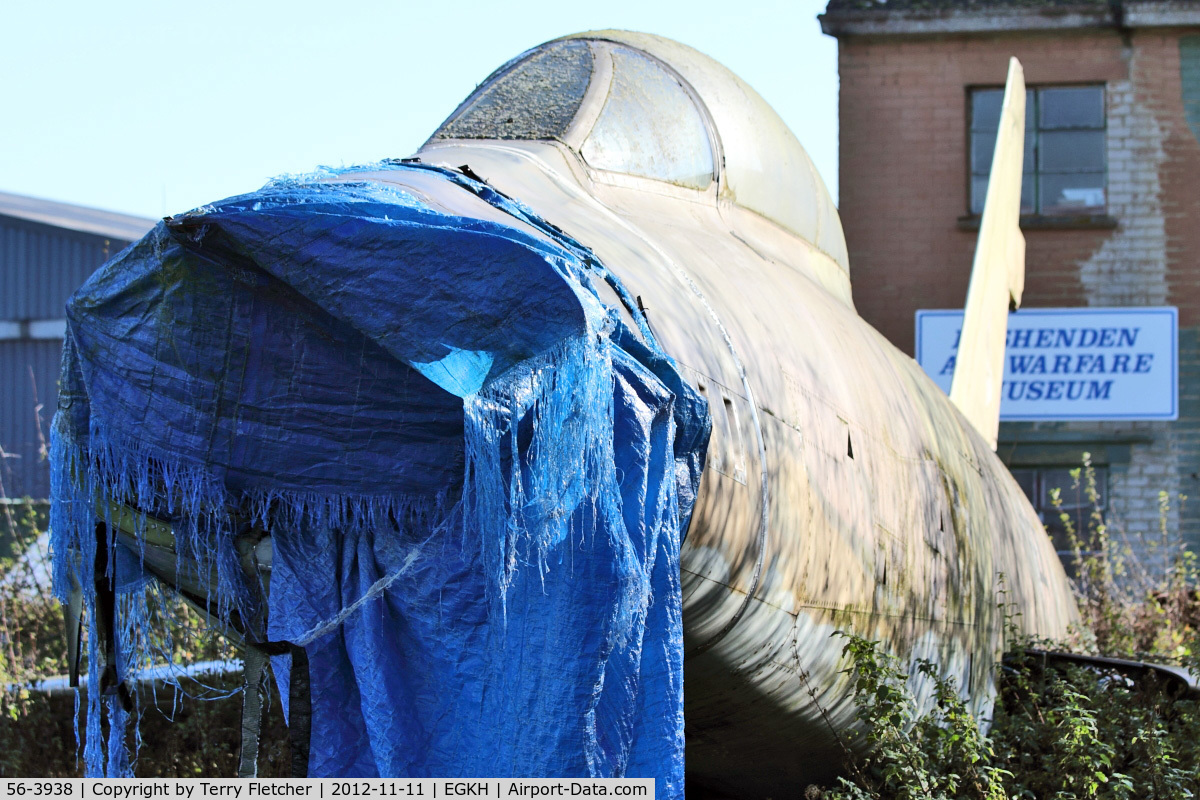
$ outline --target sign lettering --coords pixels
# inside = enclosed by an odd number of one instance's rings
[[[1001,420],[1175,420],[1178,414],[1177,310],[1172,307],[1155,308],[1099,308],[1025,309],[1009,314],[1001,398]],[[962,310],[918,310],[916,317],[916,354],[921,366],[945,392],[949,393],[955,367],[963,316]]]

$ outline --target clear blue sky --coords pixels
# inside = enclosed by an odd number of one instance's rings
[[[820,33],[816,15],[824,9],[822,0],[657,2],[653,0],[603,0],[599,2],[441,2],[214,0],[207,2],[9,2],[0,5],[0,190],[155,217],[256,188],[273,175],[409,155],[480,80],[509,58],[542,41],[576,31],[609,27],[641,30],[675,38],[715,57],[755,87],[794,129],[836,197],[837,111],[836,42]]]

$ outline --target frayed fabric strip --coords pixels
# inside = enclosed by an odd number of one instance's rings
[[[52,431],[52,534],[56,592],[64,601],[79,586],[88,622],[85,760],[89,775],[129,774],[124,705],[98,691],[106,667],[127,683],[150,661],[146,596],[156,576],[253,641],[287,642],[306,656],[311,693],[311,747],[306,773],[316,776],[483,774],[656,777],[663,797],[683,796],[682,636],[678,557],[709,435],[707,407],[644,328],[638,336],[602,305],[590,280],[615,280],[590,252],[498,193],[457,174],[438,174],[549,235],[554,245],[494,222],[449,218],[410,198],[362,184],[282,181],[162,225],[94,276],[70,304],[60,407]],[[269,586],[246,566],[262,540],[271,546]],[[109,590],[117,593],[112,630],[101,630],[98,604]],[[287,657],[272,658],[283,698],[288,698]]]

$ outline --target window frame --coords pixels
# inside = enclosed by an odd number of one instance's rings
[[[1069,549],[1060,549],[1056,534],[1066,531],[1058,517],[1058,512],[1048,500],[1047,473],[1063,473],[1077,468],[1086,469],[1077,464],[1068,466],[1050,463],[1035,466],[1009,465],[1009,471],[1046,529],[1046,533],[1069,576],[1075,568],[1076,551]],[[1090,467],[1095,472],[1099,498],[1099,504],[1093,507],[1084,495],[1086,476],[1081,473],[1078,497],[1063,497],[1061,512],[1069,515],[1081,540],[1087,535],[1087,526],[1093,510],[1099,510],[1103,514],[1107,513],[1111,497],[1111,481],[1112,471],[1109,464],[1094,464]],[[1026,483],[1022,478],[1026,476],[1032,481],[1033,498],[1026,491]],[[1085,557],[1097,555],[1100,551],[1081,549],[1080,555]]]
[[[438,127],[422,147],[438,146],[448,144],[500,141],[509,147],[520,147],[526,143],[552,144],[560,146],[572,157],[567,159],[569,168],[578,178],[596,185],[635,189],[650,193],[707,204],[715,204],[724,183],[724,156],[721,139],[710,111],[694,87],[672,66],[655,55],[633,44],[615,39],[585,36],[556,39],[525,51],[498,68],[474,89]],[[582,156],[582,148],[602,114],[614,77],[611,51],[617,48],[628,50],[653,64],[677,83],[698,114],[703,127],[712,163],[712,179],[705,188],[699,189],[658,178],[593,166]],[[584,42],[592,52],[592,69],[591,78],[572,120],[561,134],[545,138],[481,139],[477,138],[439,137],[439,133],[457,121],[491,85],[520,67],[547,47],[566,42]]]
[[[723,183],[724,159],[719,135],[709,110],[694,88],[678,71],[655,55],[630,44],[601,38],[587,40],[593,49],[594,68],[592,81],[577,113],[575,120],[561,140],[572,153],[576,163],[593,183],[641,190],[682,199],[698,199],[702,202],[714,202]],[[712,179],[706,188],[696,189],[653,177],[592,166],[582,155],[582,148],[603,112],[614,76],[611,51],[617,48],[627,49],[651,62],[679,85],[697,112],[704,128],[712,161]]]
[[[1026,136],[1035,136],[1032,152],[1035,167],[1031,170],[1023,163],[1022,195],[1025,189],[1025,178],[1033,178],[1032,196],[1033,202],[1032,209],[1023,205],[1020,212],[1022,218],[1044,219],[1050,221],[1086,217],[1099,219],[1106,218],[1110,207],[1108,149],[1108,85],[1102,81],[1035,84],[1027,85],[1026,124]],[[1047,211],[1042,208],[1042,179],[1048,175],[1073,174],[1068,172],[1043,170],[1041,163],[1041,136],[1047,132],[1100,131],[1102,140],[1100,172],[1102,176],[1103,204]],[[1101,102],[1100,127],[1079,126],[1046,128],[1042,126],[1042,92],[1049,89],[1099,89]],[[988,176],[990,181],[991,157],[989,153],[987,172],[976,172],[973,163],[976,134],[989,132],[975,130],[973,117],[975,112],[974,97],[977,92],[1004,90],[1004,86],[990,85],[970,85],[966,87],[965,140],[967,219],[978,219],[982,214],[986,191],[977,211],[975,206],[974,183],[977,177]],[[1090,174],[1093,170],[1079,170],[1076,174]],[[1033,123],[1028,122],[1032,113]]]

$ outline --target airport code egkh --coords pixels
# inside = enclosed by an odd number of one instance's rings
[[[176,800],[256,800],[260,798],[415,798],[434,800],[445,798],[521,798],[528,800],[543,798],[632,798],[654,800],[656,783],[650,778],[542,779],[364,779],[348,780],[326,779],[189,779],[147,778],[119,779],[25,779],[0,780],[0,800],[23,798],[130,800],[149,800],[153,798],[172,798]]]

